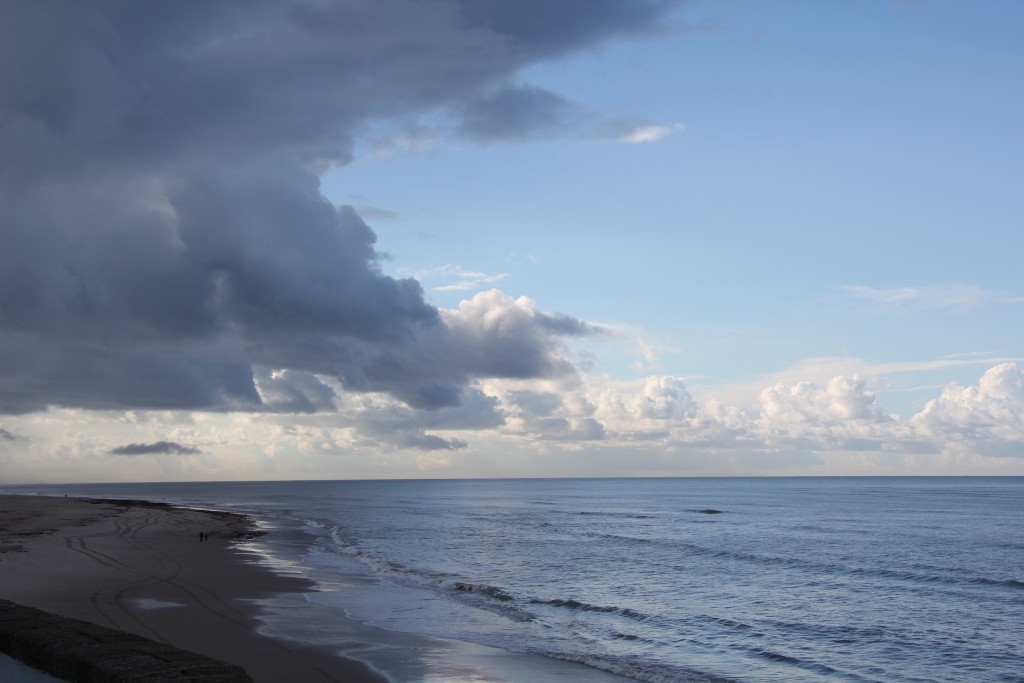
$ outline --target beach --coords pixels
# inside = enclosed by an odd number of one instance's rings
[[[233,544],[255,530],[250,520],[240,515],[183,509],[156,503],[10,495],[0,497],[0,598],[141,636],[243,667],[257,683],[290,680],[372,682],[387,680],[364,663],[334,654],[345,647],[359,647],[359,643],[341,643],[331,651],[269,636],[261,629],[259,601],[276,595],[314,590],[306,579],[284,575],[260,565]]]
[[[262,555],[253,548],[268,543],[305,545],[311,539],[274,528],[265,537],[253,518],[234,513],[190,508],[139,499],[41,495],[0,495],[0,599],[133,634],[243,668],[256,683],[279,683],[287,681],[350,683],[471,681],[475,683],[527,681],[614,683],[623,678],[573,662],[492,647],[421,632],[413,633],[375,626],[373,614],[350,619],[344,611],[305,599],[323,589],[293,565]],[[361,593],[371,585],[355,577],[350,589]],[[381,618],[394,605],[380,604],[372,612]],[[331,593],[341,587],[335,580]]]
[[[817,683],[839,680],[931,681],[1016,680],[1021,669],[1019,630],[1024,478],[802,478],[698,479],[204,482],[0,486],[0,514],[0,652],[4,643],[4,599],[126,631],[244,668],[258,681],[388,680],[392,683],[582,683],[751,681]]]

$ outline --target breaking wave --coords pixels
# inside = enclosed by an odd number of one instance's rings
[[[514,600],[513,596],[504,589],[500,587],[458,578],[420,572],[397,563],[386,560],[363,551],[343,538],[338,527],[329,528],[329,534],[338,551],[357,560],[368,568],[376,575],[398,585],[430,591],[438,595],[497,614],[516,622],[524,622],[533,620],[535,615],[511,604]]]

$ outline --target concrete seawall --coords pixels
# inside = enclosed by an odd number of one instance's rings
[[[59,678],[78,683],[252,683],[250,676],[240,667],[183,650],[136,635],[57,615],[0,599],[0,651]]]

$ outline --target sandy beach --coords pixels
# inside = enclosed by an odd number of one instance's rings
[[[287,566],[272,565],[241,542],[256,531],[253,520],[237,514],[187,509],[154,502],[29,495],[0,495],[0,599],[140,636],[244,668],[256,683],[326,682],[375,683],[389,681],[501,683],[524,681],[614,683],[626,679],[576,663],[427,635],[391,630],[345,616],[344,611],[304,599],[319,588]],[[330,638],[320,637],[318,624],[330,623]],[[287,635],[277,628],[283,618],[291,626]],[[354,590],[367,578],[351,578]]]
[[[244,667],[255,681],[333,681],[370,682],[386,680],[362,662],[259,633],[259,600],[284,593],[299,593],[311,590],[313,585],[298,577],[284,576],[248,560],[232,541],[253,532],[250,521],[238,515],[182,509],[153,503],[25,496],[0,496],[0,598],[135,634]]]

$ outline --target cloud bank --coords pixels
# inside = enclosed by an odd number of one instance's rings
[[[330,409],[274,415],[180,411],[93,412],[85,429],[82,411],[63,409],[18,418],[18,440],[0,439],[0,459],[7,473],[29,481],[60,476],[99,480],[236,478],[239,471],[263,478],[331,477],[342,467],[348,477],[514,476],[527,461],[533,476],[654,474],[658,475],[782,473],[824,474],[1019,473],[1024,455],[1024,369],[1008,361],[985,370],[974,385],[949,384],[908,418],[886,411],[868,380],[843,373],[823,382],[777,381],[764,387],[749,408],[739,408],[707,396],[694,396],[684,378],[664,375],[628,381],[580,373],[569,379],[486,379],[464,390],[461,404],[434,410],[419,410],[387,393],[333,391]],[[308,401],[340,382],[335,377],[289,377],[287,386],[301,386]],[[188,454],[201,441],[204,458],[115,458],[121,455]],[[262,383],[276,378],[260,377],[260,390],[272,401],[298,400],[271,393]],[[53,440],[53,427],[62,425],[62,438]]]
[[[638,382],[612,382],[590,377],[570,391],[529,391],[492,382],[489,390],[499,397],[506,419],[500,431],[538,441],[565,440],[610,446],[641,446],[646,449],[678,452],[711,449],[767,454],[782,452],[851,452],[907,454],[972,454],[1000,457],[1024,457],[1024,373],[1016,363],[1002,363],[986,370],[975,387],[963,387],[953,382],[909,419],[885,411],[863,377],[838,374],[822,385],[813,382],[777,383],[763,389],[753,410],[745,410],[711,399],[695,400],[682,377],[652,376]]]
[[[63,406],[97,409],[159,409],[311,412],[336,407],[339,392],[382,392],[420,410],[457,406],[471,383],[484,377],[553,378],[575,375],[560,340],[592,331],[581,321],[542,313],[527,301],[485,291],[452,313],[429,306],[417,281],[383,275],[373,232],[353,207],[331,205],[319,191],[319,172],[349,162],[360,136],[449,135],[484,143],[559,133],[590,115],[560,95],[521,81],[522,68],[613,41],[655,33],[670,3],[664,0],[561,2],[406,0],[355,1],[273,0],[152,3],[51,1],[2,4],[0,34],[5,66],[0,77],[0,412],[16,414]]]

